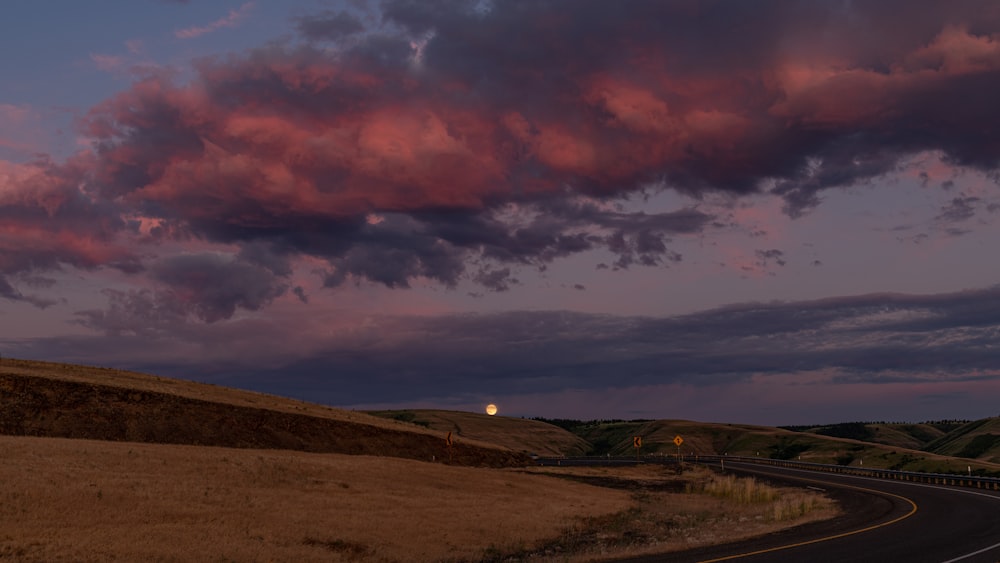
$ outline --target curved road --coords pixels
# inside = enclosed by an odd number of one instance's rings
[[[634,563],[738,561],[742,563],[787,562],[833,563],[852,562],[965,563],[1000,563],[1000,492],[853,476],[747,464],[727,463],[726,469],[754,475],[758,478],[821,488],[840,502],[846,513],[841,517],[742,542],[666,554],[621,560]]]

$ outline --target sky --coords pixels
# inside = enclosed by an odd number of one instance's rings
[[[6,356],[116,367],[287,396],[351,409],[434,408],[477,411],[494,402],[502,415],[559,418],[665,418],[772,425],[983,418],[1000,415],[1000,103],[1000,4],[992,0],[757,0],[598,1],[594,0],[214,0],[5,2],[0,11],[0,353]]]

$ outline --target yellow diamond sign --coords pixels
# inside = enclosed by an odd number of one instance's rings
[[[677,446],[681,446],[684,440],[683,439],[680,435],[678,435],[673,439],[673,443]]]

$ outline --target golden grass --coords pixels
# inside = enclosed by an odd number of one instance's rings
[[[761,482],[752,477],[739,477],[732,475],[712,475],[708,478],[693,483],[687,487],[685,491],[706,494],[720,498],[728,499],[740,505],[768,504],[768,510],[762,513],[765,518],[777,522],[797,519],[808,514],[814,510],[821,509],[826,506],[818,495],[802,491],[798,489],[778,488]]]
[[[699,492],[718,497],[730,499],[740,504],[769,503],[774,501],[779,495],[778,489],[762,483],[751,477],[740,478],[733,475],[720,476],[714,475],[700,483],[700,488],[694,488],[692,492]]]
[[[490,549],[526,548],[552,540],[581,519],[626,511],[631,503],[628,493],[509,470],[453,467],[402,459],[293,452],[2,436],[0,446],[0,557],[21,561],[389,561],[478,560]]]

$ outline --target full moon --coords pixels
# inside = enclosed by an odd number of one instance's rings
[[[497,407],[496,405],[491,403],[486,406],[485,410],[486,414],[490,415],[491,416],[495,415],[498,411]]]

